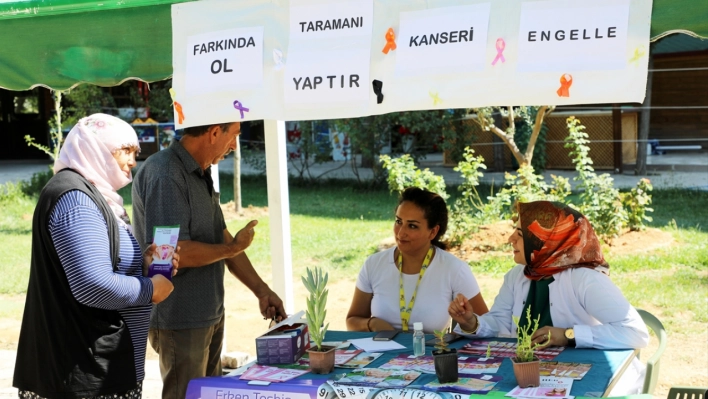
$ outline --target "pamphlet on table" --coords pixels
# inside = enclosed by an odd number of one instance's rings
[[[353,358],[344,364],[337,365],[338,368],[361,368],[365,367],[383,355],[382,353],[361,352]]]
[[[328,381],[328,383],[333,384],[374,387],[383,388],[399,388],[408,386],[422,374],[420,372],[412,371],[389,370],[373,368],[363,368],[351,371],[347,373],[339,379]]]
[[[434,356],[422,356],[416,357],[412,355],[401,354],[390,360],[385,364],[379,367],[383,369],[402,370],[418,371],[429,374],[435,374]],[[503,358],[494,359],[490,359],[483,361],[473,357],[465,356],[458,356],[458,372],[464,374],[496,373],[501,365]]]
[[[540,362],[540,376],[550,376],[572,378],[575,380],[580,380],[585,376],[592,366],[591,364],[576,363],[558,362]]]
[[[436,381],[424,385],[423,389],[435,392],[450,392],[468,394],[485,394],[493,389],[497,382],[503,379],[501,376],[497,376],[474,374],[459,374],[458,381],[450,383],[440,383]]]
[[[531,398],[535,399],[544,398],[569,399],[573,398],[570,394],[573,382],[573,378],[554,377],[546,376],[540,378],[540,386],[533,388],[522,388],[518,386],[505,395],[509,397],[522,398]]]
[[[468,343],[458,350],[458,353],[481,356],[486,356],[489,351],[489,357],[515,357],[517,344],[514,342],[492,341],[473,341]],[[564,347],[553,347],[541,348],[533,352],[540,360],[551,360],[563,351]]]
[[[406,347],[394,341],[375,341],[371,338],[363,338],[359,339],[355,339],[349,340],[350,343],[359,349],[369,352],[383,352],[393,350],[402,350],[406,349]]]
[[[245,380],[251,380],[273,382],[284,382],[305,374],[309,372],[309,369],[288,369],[262,365],[254,364],[240,376],[240,379]]]

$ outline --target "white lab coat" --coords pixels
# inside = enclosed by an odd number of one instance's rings
[[[551,316],[555,327],[574,328],[577,348],[619,349],[647,347],[649,339],[648,331],[641,317],[607,275],[589,268],[572,268],[553,275],[554,281],[549,286],[549,297]],[[454,331],[469,337],[516,337],[516,326],[513,322],[512,316],[520,317],[526,301],[531,282],[523,273],[524,265],[517,265],[504,276],[504,282],[489,313],[479,316],[479,328],[476,335],[464,334],[458,325]]]

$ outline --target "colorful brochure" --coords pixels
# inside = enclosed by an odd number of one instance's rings
[[[179,235],[180,225],[174,226],[155,226],[153,230],[153,243],[157,245],[156,251],[153,254],[153,260],[148,269],[148,278],[160,274],[171,280],[172,276],[172,261],[174,252],[177,246]]]
[[[480,356],[486,356],[487,352],[490,351],[490,357],[515,357],[517,344],[514,342],[490,341],[473,341],[468,343],[458,350],[458,353]],[[563,351],[564,347],[547,347],[534,351],[535,355],[542,360],[551,360]]]
[[[533,388],[521,388],[518,386],[505,395],[510,397],[529,398],[537,399],[542,398],[571,399],[570,393],[573,382],[572,378],[553,377],[547,376],[540,378],[540,386]]]
[[[580,380],[585,376],[592,366],[591,364],[558,362],[540,362],[540,376],[550,376],[570,378],[576,380]]]
[[[425,356],[415,357],[411,355],[401,354],[379,367],[382,369],[403,370],[410,370],[430,374],[435,374],[434,360],[434,356]],[[458,372],[464,374],[496,373],[501,365],[502,359],[494,359],[482,360],[467,356],[458,356]]]
[[[328,381],[328,383],[334,383],[342,385],[363,386],[385,388],[399,388],[406,387],[421,375],[421,372],[411,371],[406,371],[388,370],[372,368],[364,368],[354,370],[349,372],[339,379],[335,381]]]
[[[254,364],[240,376],[240,379],[245,380],[252,380],[272,382],[284,382],[305,374],[309,372],[309,369],[300,370],[298,369],[286,369],[270,366]]]
[[[459,374],[458,382],[447,383],[431,382],[427,384],[423,385],[423,389],[436,392],[450,392],[466,394],[485,394],[493,389],[497,382],[502,380],[502,376]]]
[[[357,355],[346,363],[338,365],[337,367],[342,368],[361,368],[365,367],[383,355],[380,353],[362,352]]]
[[[339,349],[335,351],[335,363],[336,367],[342,367],[342,365],[348,362],[364,351],[356,349],[347,350],[343,350]],[[309,369],[309,353],[306,352],[296,363],[289,365],[284,365],[280,367],[290,368]]]

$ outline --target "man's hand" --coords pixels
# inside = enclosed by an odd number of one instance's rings
[[[152,282],[153,286],[153,290],[152,303],[157,304],[161,302],[168,297],[174,288],[173,283],[162,275],[158,274],[150,278]]]
[[[242,252],[246,250],[251,244],[254,238],[255,234],[254,227],[258,224],[258,220],[252,220],[243,228],[239,230],[231,242],[227,244],[232,253],[228,258],[233,257]]]
[[[259,302],[259,306],[261,313],[265,319],[274,319],[279,322],[287,317],[282,301],[275,292],[268,288],[268,291],[261,295],[257,296]]]

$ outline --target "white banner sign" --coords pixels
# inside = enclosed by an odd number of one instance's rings
[[[364,106],[368,103],[370,88],[369,78],[371,33],[373,24],[373,0],[361,0],[303,5],[309,2],[301,0],[291,0],[290,15],[290,42],[284,84],[284,98],[287,109],[311,107],[313,106],[331,108],[345,104]]]
[[[518,49],[519,57],[517,68],[519,72],[560,72],[623,69],[627,64],[627,46],[630,0],[598,0],[591,5],[582,3],[569,4],[566,0],[531,2],[522,2],[519,29]]]
[[[337,39],[349,37],[366,37],[370,38],[373,24],[373,2],[369,0],[343,1],[331,1],[327,3],[311,4],[307,1],[297,0],[290,0],[290,42],[307,42],[319,39]]]
[[[290,53],[285,84],[285,102],[296,107],[317,104],[324,106],[335,106],[340,103],[355,102],[366,104],[369,96],[369,49],[362,48],[358,49],[340,49],[327,51],[327,57],[322,57],[322,53],[315,51],[299,51]]]
[[[443,75],[449,73],[484,70],[486,62],[487,34],[489,19],[490,3],[408,12],[400,13],[400,31],[396,53],[396,74],[404,76],[431,74]]]
[[[186,94],[191,96],[258,87],[263,81],[263,27],[246,28],[232,29],[190,36],[187,40],[186,79]]]
[[[400,111],[481,107],[505,105],[557,105],[643,102],[646,86],[652,0],[440,0],[436,1],[364,0],[241,0],[213,0],[172,4],[175,121],[177,128],[227,122],[269,119],[294,121],[359,117]]]

